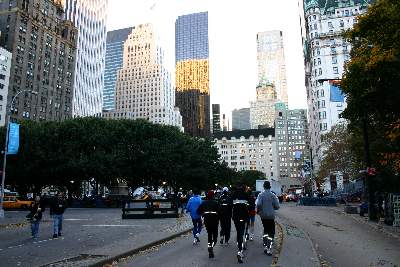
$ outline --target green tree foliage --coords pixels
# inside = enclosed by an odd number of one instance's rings
[[[246,184],[248,186],[255,188],[256,180],[262,180],[266,179],[266,176],[263,172],[255,170],[242,170],[244,171],[239,171],[237,174],[237,178],[236,178],[238,182]]]
[[[193,138],[181,132],[176,127],[158,125],[142,120],[108,120],[97,118],[78,118],[61,122],[44,122],[40,123],[25,121],[21,123],[20,144],[19,154],[8,156],[7,173],[7,184],[12,184],[21,192],[33,191],[38,193],[44,186],[53,185],[69,188],[73,190],[83,181],[95,179],[96,183],[108,186],[115,184],[119,180],[125,180],[130,186],[147,185],[160,185],[164,182],[176,189],[178,187],[208,189],[215,183],[227,183],[231,178],[232,174],[225,164],[220,163],[218,152],[210,140]],[[4,127],[1,135],[4,137]]]
[[[372,165],[377,168],[381,181],[385,180],[386,185],[388,180],[393,179],[398,175],[393,157],[397,158],[400,150],[400,135],[390,134],[397,131],[396,125],[400,120],[400,29],[400,0],[378,0],[368,10],[365,15],[361,16],[358,22],[347,35],[352,45],[351,60],[346,65],[346,69],[342,84],[342,88],[347,97],[348,104],[343,116],[349,120],[349,129],[353,135],[363,137],[363,122],[367,123]],[[360,160],[364,160],[365,151],[359,150],[356,154]]]

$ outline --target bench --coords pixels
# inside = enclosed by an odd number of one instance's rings
[[[122,219],[143,219],[164,218],[179,218],[178,208],[176,204],[175,204],[173,200],[163,199],[149,199],[147,200],[131,200],[126,203],[124,208],[122,208]]]

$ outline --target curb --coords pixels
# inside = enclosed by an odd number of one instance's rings
[[[111,266],[113,262],[120,260],[120,259],[128,257],[150,248],[154,246],[160,245],[160,244],[171,240],[181,236],[188,233],[192,231],[192,227],[188,229],[184,230],[167,237],[164,238],[144,245],[140,247],[112,256],[100,261],[93,264],[89,265],[89,267],[96,267]]]
[[[278,230],[279,241],[277,242],[278,246],[276,250],[274,250],[274,252],[272,256],[272,260],[271,267],[278,267],[278,264],[282,249],[283,245],[284,235],[283,228],[281,224],[275,221],[277,226]]]
[[[388,231],[379,225],[380,224],[375,222],[375,225],[371,222],[352,216],[343,211],[331,208],[333,209],[330,209],[337,213],[344,215],[351,218],[355,221],[362,224],[367,225],[371,228],[375,230],[379,231],[387,235],[396,239],[400,240],[400,234],[394,233],[390,231]]]
[[[20,223],[14,223],[4,224],[0,224],[0,229],[5,228],[10,228],[14,227],[18,228],[19,227],[23,227],[29,224],[28,222],[22,222]]]

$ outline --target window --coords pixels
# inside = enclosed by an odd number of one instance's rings
[[[332,22],[328,22],[328,26],[331,30],[333,27],[333,26]]]
[[[322,100],[321,103],[321,107],[324,108],[325,108],[325,100]]]
[[[338,57],[334,56],[332,58],[332,64],[337,64],[337,58]]]
[[[322,88],[320,91],[320,96],[323,97],[324,97],[324,90]]]
[[[338,67],[333,67],[333,72],[334,74],[338,74],[339,72],[338,71]]]
[[[4,84],[1,84],[0,82],[0,89],[4,89]]]
[[[321,58],[318,58],[318,65],[321,65]]]
[[[5,75],[4,74],[0,74],[0,80],[5,80]]]
[[[319,68],[319,75],[322,75],[322,68]]]
[[[344,27],[344,21],[342,20],[340,20],[340,27]]]

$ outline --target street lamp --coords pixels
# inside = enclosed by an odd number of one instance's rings
[[[13,97],[10,106],[8,113],[7,121],[6,136],[4,152],[3,161],[2,181],[1,185],[0,204],[0,219],[5,217],[4,216],[3,203],[4,196],[5,180],[6,162],[8,150],[8,139],[10,123],[11,116],[11,112],[14,106],[14,102],[18,95],[19,95],[24,92],[28,92],[35,95],[39,94],[35,91],[29,90],[21,90]]]

